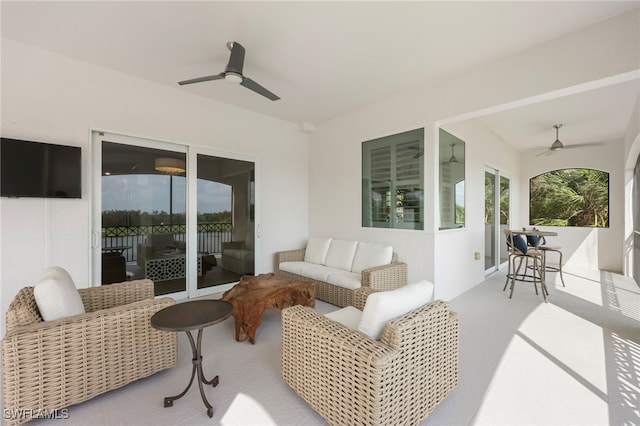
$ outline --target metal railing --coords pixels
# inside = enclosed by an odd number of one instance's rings
[[[182,224],[176,225],[153,225],[131,226],[111,226],[102,228],[102,234],[101,243],[104,251],[111,249],[121,251],[127,262],[137,261],[138,245],[144,243],[147,235],[152,234],[173,234],[175,241],[180,241],[184,242],[186,239],[186,225]],[[232,241],[233,228],[231,223],[199,223],[197,226],[197,242],[198,252],[215,253],[220,253],[222,244],[224,242]]]

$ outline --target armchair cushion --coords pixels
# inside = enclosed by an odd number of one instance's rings
[[[361,320],[358,326],[358,330],[364,333],[373,339],[379,340],[386,324],[391,320],[401,316],[421,306],[425,305],[433,300],[433,284],[427,281],[423,280],[390,291],[376,292],[369,295],[363,310]]]
[[[85,309],[80,295],[72,279],[66,270],[60,267],[50,267],[45,270],[39,282],[34,285],[34,297],[42,318],[46,321],[50,321],[61,318],[85,313]]]
[[[308,242],[306,247],[304,261],[307,262],[317,264],[324,264],[329,247],[331,243],[331,238],[311,238]]]
[[[352,306],[348,306],[328,313],[324,315],[324,316],[341,324],[348,328],[353,330],[357,330],[362,316],[362,311]]]

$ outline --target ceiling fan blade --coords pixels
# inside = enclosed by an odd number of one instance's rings
[[[554,151],[550,149],[547,149],[535,155],[538,157],[539,156],[547,156],[554,152]]]
[[[184,85],[202,82],[214,80],[224,79],[225,75],[224,73],[220,73],[215,75],[197,78],[181,81],[177,83],[180,85]]]
[[[245,50],[243,46],[238,43],[234,41],[231,46],[231,52],[230,56],[225,72],[232,72],[237,74],[242,75],[245,54]]]
[[[269,99],[273,101],[281,99],[276,95],[268,90],[249,78],[244,77],[242,82],[240,84],[245,87]]]
[[[587,147],[600,146],[604,144],[601,142],[594,142],[592,143],[584,143],[578,144],[564,145],[564,148],[582,148]]]

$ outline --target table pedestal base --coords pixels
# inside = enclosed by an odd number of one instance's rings
[[[219,378],[217,375],[210,380],[207,380],[204,376],[202,365],[201,344],[203,328],[198,330],[197,345],[195,343],[192,335],[190,331],[185,331],[189,339],[193,354],[192,363],[193,365],[191,377],[188,384],[184,390],[179,395],[164,398],[164,407],[172,407],[175,400],[179,399],[185,395],[191,386],[196,376],[198,381],[199,390],[203,401],[207,409],[207,414],[210,419],[213,415],[213,409],[206,397],[204,391],[203,384],[212,385],[212,387],[216,387],[219,383]]]

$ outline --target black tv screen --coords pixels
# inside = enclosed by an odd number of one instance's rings
[[[81,147],[76,147],[4,138],[0,138],[0,196],[7,197],[35,197],[58,198],[81,198]]]

